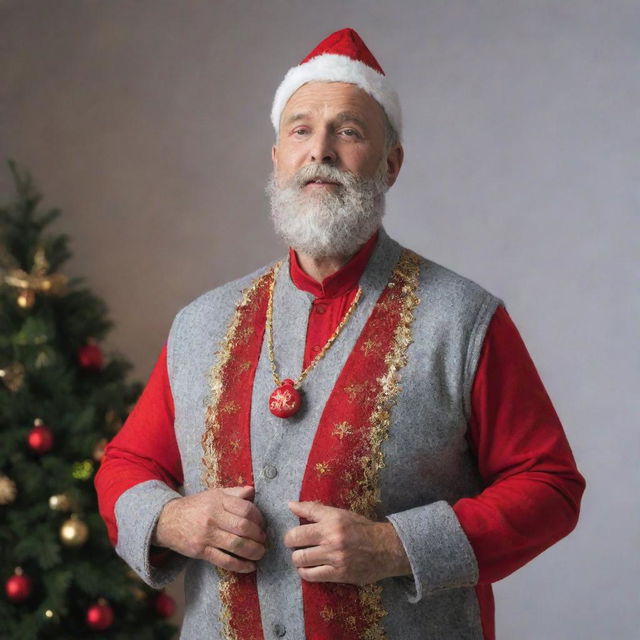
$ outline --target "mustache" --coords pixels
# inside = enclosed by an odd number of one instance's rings
[[[309,164],[299,169],[289,180],[287,186],[295,187],[299,189],[303,188],[309,181],[319,180],[327,182],[333,182],[344,187],[350,187],[355,185],[357,181],[356,177],[352,174],[346,171],[341,170],[333,166],[325,164]]]

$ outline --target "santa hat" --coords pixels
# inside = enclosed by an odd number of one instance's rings
[[[383,70],[356,31],[348,27],[333,33],[326,38],[305,57],[299,65],[290,69],[276,91],[271,112],[271,120],[277,135],[279,128],[280,117],[287,102],[294,92],[304,84],[312,81],[341,82],[355,84],[371,95],[383,108],[397,134],[401,136],[401,111],[397,94],[390,84]]]

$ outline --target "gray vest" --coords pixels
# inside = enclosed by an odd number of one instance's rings
[[[385,465],[379,476],[381,499],[377,512],[380,520],[387,518],[394,525],[408,553],[414,576],[383,579],[384,629],[389,639],[479,640],[483,638],[475,589],[479,572],[473,551],[450,505],[463,496],[477,495],[483,488],[466,438],[472,384],[485,333],[496,307],[503,302],[476,283],[432,261],[422,258],[412,336],[387,439],[382,443]],[[269,551],[258,564],[257,581],[264,637],[305,638],[300,581],[282,539],[285,532],[300,523],[287,507],[287,501],[297,499],[314,434],[326,401],[374,305],[386,285],[403,248],[380,227],[379,239],[360,281],[363,293],[355,312],[325,356],[309,374],[303,384],[306,412],[283,421],[269,413],[267,402],[274,385],[264,339],[254,381],[251,412],[251,448],[257,505],[268,523]],[[243,290],[271,265],[205,293],[180,310],[171,327],[168,342],[168,371],[175,407],[175,429],[184,475],[184,493],[191,494],[203,490],[201,442],[210,390],[208,380],[218,348]],[[206,562],[176,557],[173,564],[164,570],[148,565],[148,538],[140,540],[140,525],[151,527],[164,503],[176,495],[156,481],[148,481],[125,492],[116,505],[119,533],[118,552],[154,587],[167,583],[186,562],[185,592],[187,607],[180,639],[191,640],[222,637],[216,570]],[[288,259],[279,271],[274,290],[273,315],[274,348],[280,379],[297,377],[301,371],[312,294],[297,289],[290,278]],[[146,501],[152,513],[141,516],[141,506]]]

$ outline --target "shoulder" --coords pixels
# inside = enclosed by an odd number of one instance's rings
[[[269,271],[280,260],[274,260],[248,274],[207,291],[201,294],[185,305],[176,313],[172,325],[172,333],[179,324],[185,323],[192,327],[204,323],[224,321],[241,299],[243,291],[249,287],[255,280]]]
[[[478,282],[470,277],[414,252],[418,256],[420,264],[420,276],[419,289],[432,304],[436,304],[449,313],[459,310],[476,315],[484,308],[492,313],[500,304],[505,305],[500,297]]]

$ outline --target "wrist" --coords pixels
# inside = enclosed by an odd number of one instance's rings
[[[411,575],[413,574],[410,563],[403,544],[394,527],[389,521],[385,523],[380,523],[380,528],[385,554],[387,560],[385,564],[387,569],[385,577],[393,577]]]
[[[171,515],[175,505],[173,504],[180,498],[174,498],[164,505],[161,511],[151,536],[150,542],[153,547],[165,548],[169,548],[169,542],[167,538],[167,530],[171,519]]]

